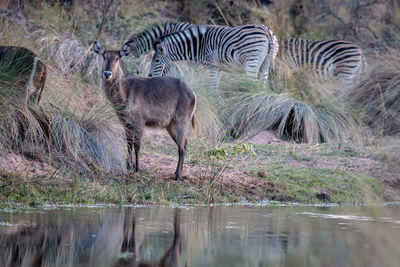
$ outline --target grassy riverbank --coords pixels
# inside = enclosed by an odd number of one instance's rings
[[[346,146],[340,148],[325,144],[316,146],[287,143],[253,145],[252,152],[244,152],[229,160],[201,156],[199,159],[198,147],[193,144],[189,146],[187,160],[184,169],[183,181],[172,180],[176,161],[175,146],[166,134],[159,132],[146,134],[142,160],[142,170],[139,174],[133,173],[114,175],[93,172],[84,174],[52,169],[37,175],[11,174],[1,170],[0,199],[2,206],[13,206],[12,202],[23,203],[30,205],[53,204],[80,204],[91,203],[135,204],[212,203],[271,200],[307,203],[373,203],[396,199],[399,197],[399,189],[393,191],[399,169],[393,168],[394,163],[387,154],[372,155],[366,150],[362,151]],[[164,146],[157,146],[149,141],[158,139]],[[225,144],[228,152],[233,144]],[[214,182],[209,183],[211,176]]]

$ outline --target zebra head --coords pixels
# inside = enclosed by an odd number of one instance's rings
[[[123,44],[125,45],[121,48],[120,52],[121,56],[128,56],[131,50],[130,46],[127,44]]]
[[[153,77],[164,76],[172,69],[176,68],[169,56],[165,48],[160,42],[156,42],[154,45],[155,49],[155,51],[150,67],[149,73],[149,77]]]

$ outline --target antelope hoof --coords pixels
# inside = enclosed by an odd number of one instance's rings
[[[177,173],[176,172],[174,179],[176,181],[182,180],[181,179],[181,175]]]
[[[132,168],[132,164],[130,160],[127,160],[127,164],[126,167],[127,165],[127,170],[131,170]]]

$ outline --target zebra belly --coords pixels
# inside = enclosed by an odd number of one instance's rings
[[[247,49],[228,51],[228,53],[224,53],[223,57],[216,59],[214,64],[224,71],[229,72],[244,72],[249,74],[257,76],[258,71],[262,63],[267,55],[269,51],[268,40],[265,40],[265,44],[253,47]]]

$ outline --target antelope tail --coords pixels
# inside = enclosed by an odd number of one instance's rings
[[[193,131],[196,133],[195,117],[195,114],[193,113],[191,121]]]

